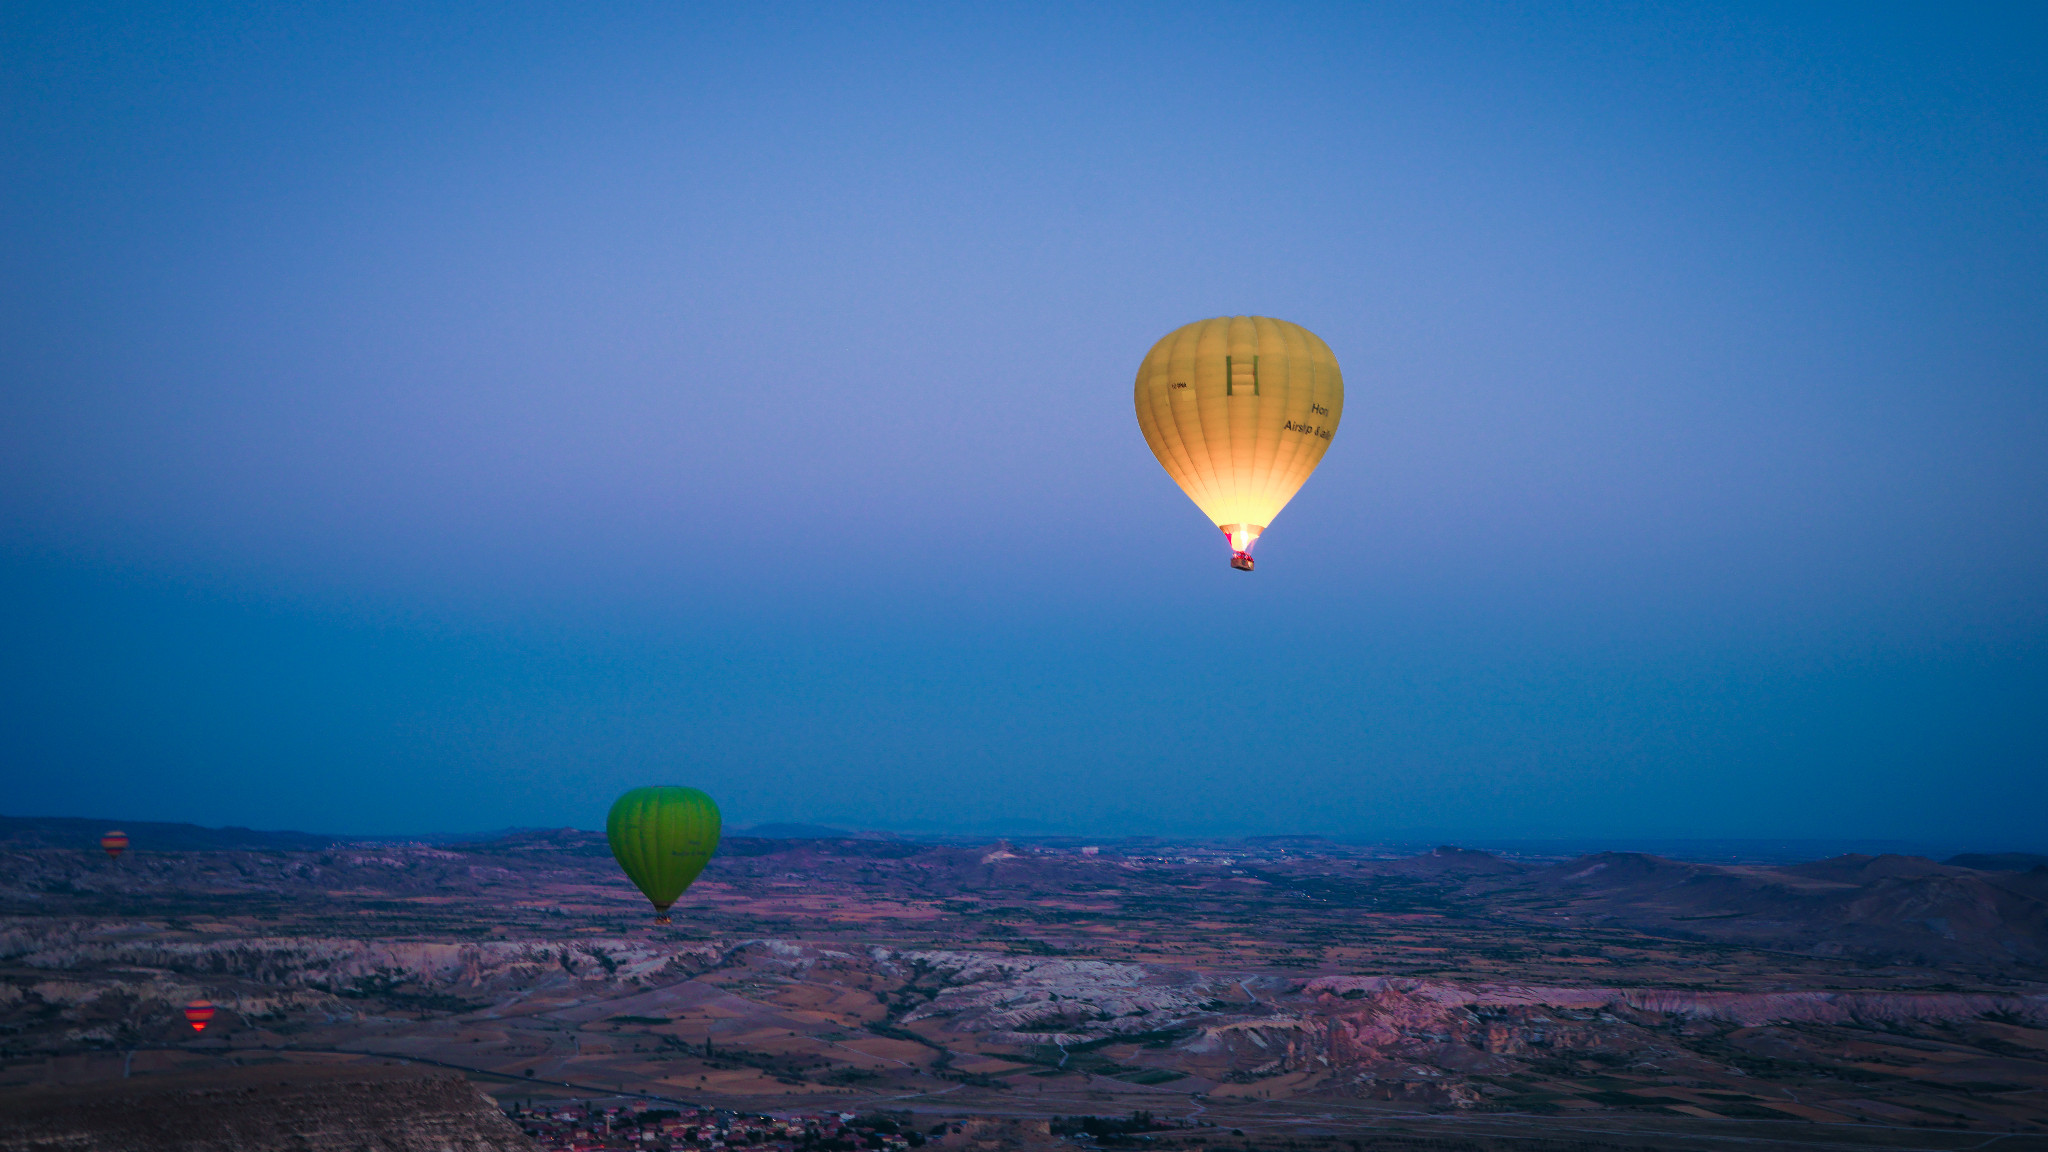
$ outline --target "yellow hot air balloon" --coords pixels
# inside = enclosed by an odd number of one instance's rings
[[[1342,415],[1342,377],[1334,355],[1322,340],[1297,324],[1265,317],[1237,316],[1201,320],[1174,330],[1155,344],[1138,370],[1135,387],[1136,416],[1146,441],[1171,477],[1229,538],[1233,568],[1252,571],[1251,546],[1319,464]]]

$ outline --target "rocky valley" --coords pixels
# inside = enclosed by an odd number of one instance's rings
[[[1803,864],[1700,864],[1618,852],[1551,861],[1446,848],[1411,856],[1308,839],[1185,843],[921,843],[890,838],[731,838],[664,928],[614,868],[600,837],[573,831],[516,833],[474,844],[290,843],[154,849],[143,835],[118,863],[23,821],[0,848],[0,1083],[8,1093],[266,1067],[372,1067],[397,1062],[462,1074],[500,1099],[603,1097],[751,1110],[820,1108],[1033,1118],[1142,1111],[1267,1141],[1371,1132],[1410,1139],[1574,1136],[1595,1146],[1705,1147],[1731,1137],[1766,1146],[1971,1147],[1994,1135],[2019,1148],[2048,1133],[2048,870],[2026,857],[1942,863],[1915,857],[1844,857]],[[203,997],[219,1007],[206,1031],[194,1035],[179,1009]]]

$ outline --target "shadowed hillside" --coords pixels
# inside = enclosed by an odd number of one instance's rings
[[[77,1087],[17,1091],[0,1098],[0,1152],[249,1152],[260,1149],[291,1149],[297,1152],[533,1152],[536,1146],[504,1117],[495,1104],[459,1075],[359,1066],[335,1069],[274,1065],[193,1075],[141,1078]]]
[[[1736,868],[1674,861],[1633,853],[1604,853],[1557,865],[1530,876],[1531,886],[1567,901],[1572,916],[1606,919],[1648,931],[1740,941],[1820,955],[1842,955],[1921,963],[1959,963],[1982,969],[2048,962],[2048,874],[1980,871],[1907,856],[1849,856],[1780,868]]]

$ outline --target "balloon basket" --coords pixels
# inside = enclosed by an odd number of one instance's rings
[[[1231,550],[1231,566],[1235,569],[1247,572],[1253,571],[1254,564],[1250,551],[1264,530],[1263,526],[1240,523],[1219,526],[1229,543]]]

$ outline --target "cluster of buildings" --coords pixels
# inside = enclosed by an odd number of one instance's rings
[[[550,1152],[595,1152],[638,1148],[650,1152],[723,1152],[729,1148],[737,1152],[902,1152],[926,1144],[924,1133],[903,1130],[892,1119],[833,1112],[771,1116],[698,1109],[607,1107],[553,1104],[536,1107],[516,1105],[508,1110],[508,1118]]]

